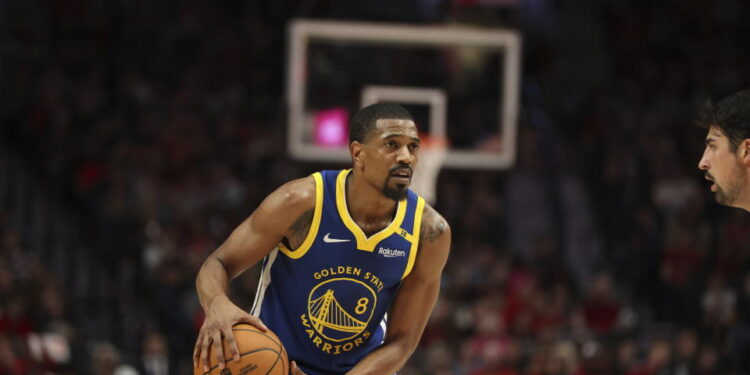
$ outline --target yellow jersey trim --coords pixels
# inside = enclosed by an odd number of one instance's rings
[[[425,203],[424,199],[420,195],[417,202],[414,220],[414,224],[413,233],[411,240],[411,247],[407,264],[403,275],[402,280],[409,275],[414,265],[419,246],[419,242],[422,216]]]
[[[339,215],[345,225],[355,237],[357,244],[357,249],[365,251],[373,252],[376,245],[384,239],[397,232],[405,216],[407,201],[408,200],[404,199],[398,202],[396,214],[392,222],[385,228],[372,236],[368,238],[351,217],[348,211],[345,194],[346,190],[345,185],[346,181],[346,177],[351,171],[351,169],[341,170],[337,178],[336,187],[336,204]]]
[[[315,205],[314,212],[310,228],[306,237],[302,244],[296,250],[291,250],[282,243],[279,243],[278,248],[283,254],[292,259],[298,259],[305,255],[312,245],[317,235],[319,229],[323,205],[323,182],[321,172],[312,173],[315,183]]]

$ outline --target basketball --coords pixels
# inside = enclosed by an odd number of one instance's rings
[[[272,331],[263,332],[249,324],[237,324],[232,329],[237,343],[240,355],[239,361],[234,361],[232,353],[227,342],[223,340],[223,347],[226,367],[222,371],[219,367],[215,355],[211,350],[208,354],[210,371],[204,373],[202,363],[194,369],[194,375],[252,375],[256,374],[281,375],[287,375],[289,371],[289,363],[286,351],[277,336]]]

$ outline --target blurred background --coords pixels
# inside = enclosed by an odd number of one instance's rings
[[[706,132],[693,124],[702,102],[750,87],[749,3],[742,0],[677,0],[653,1],[597,0],[354,0],[176,1],[3,0],[0,9],[0,374],[190,374],[193,343],[203,318],[193,283],[201,262],[272,191],[286,181],[341,164],[301,162],[287,154],[286,70],[288,22],[297,18],[512,29],[520,33],[523,42],[516,164],[507,170],[442,169],[438,180],[436,207],[453,227],[453,244],[439,300],[418,349],[401,374],[577,374],[747,374],[750,369],[750,213],[718,206],[697,168]],[[466,93],[467,117],[448,117],[450,122],[469,120],[467,131],[451,134],[454,144],[474,147],[483,142],[483,127],[497,115],[485,97],[498,94],[486,84],[495,64],[454,75],[449,64],[434,69],[434,54],[377,65],[367,53],[333,57],[324,51],[311,60],[311,67],[333,61],[351,66],[371,65],[383,74],[419,75],[417,83]],[[259,274],[254,268],[233,282],[232,301],[249,310]],[[357,101],[338,103],[341,90],[323,89],[315,92],[315,102],[355,109]]]

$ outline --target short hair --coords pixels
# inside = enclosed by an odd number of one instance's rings
[[[722,133],[726,135],[730,143],[731,149],[734,152],[742,141],[750,137],[750,90],[743,90],[724,98],[717,102],[710,100],[705,102],[700,111],[698,121],[698,125],[705,128],[709,128],[714,126],[720,129]]]
[[[361,109],[353,115],[350,122],[349,137],[349,143],[356,141],[363,143],[365,138],[374,128],[377,120],[384,119],[401,119],[414,121],[412,115],[402,106],[398,104],[385,102],[383,103],[377,103],[369,105]]]

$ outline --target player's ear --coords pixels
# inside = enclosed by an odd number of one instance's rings
[[[363,156],[363,144],[358,141],[352,141],[349,145],[350,154],[352,159],[354,169],[361,169]]]
[[[750,138],[746,138],[740,143],[739,150],[742,161],[746,166],[750,166]]]

